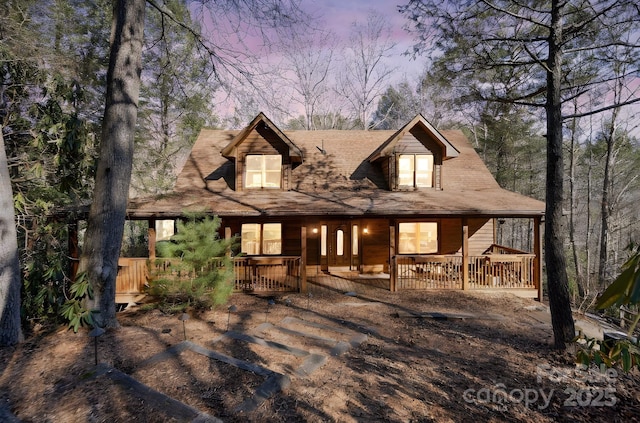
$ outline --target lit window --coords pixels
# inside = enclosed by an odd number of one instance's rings
[[[358,225],[353,225],[352,228],[352,252],[353,256],[357,256],[358,254]]]
[[[281,254],[282,248],[281,223],[268,223],[266,224],[242,224],[241,237],[241,252],[249,255],[276,255]]]
[[[322,225],[321,228],[321,253],[322,257],[327,256],[327,242],[328,230],[327,225]]]
[[[281,155],[247,155],[245,162],[245,188],[281,188],[281,181],[282,159]]]
[[[344,234],[343,230],[339,229],[336,233],[336,255],[339,256],[343,256],[344,254]]]
[[[409,223],[399,223],[399,254],[417,254],[438,253],[438,225],[434,222],[413,222]]]
[[[402,187],[433,187],[433,155],[422,155],[404,154],[399,156],[398,163],[398,185]]]

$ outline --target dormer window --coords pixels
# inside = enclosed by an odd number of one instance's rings
[[[400,154],[398,160],[398,186],[402,188],[409,187],[414,188],[433,187],[433,178],[434,162],[433,155],[427,154]]]
[[[260,188],[281,188],[282,180],[282,155],[247,155],[245,162],[245,188],[251,189]]]

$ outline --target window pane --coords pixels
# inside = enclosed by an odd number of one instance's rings
[[[264,187],[273,188],[280,188],[281,174],[279,170],[277,171],[267,171],[265,174],[265,180]]]
[[[433,155],[416,155],[416,185],[419,187],[433,187]]]
[[[260,224],[243,224],[241,230],[241,252],[250,255],[256,255],[260,254],[259,249],[260,241],[259,243],[260,235]]]
[[[281,228],[281,224],[276,223],[263,224],[263,254],[281,254],[282,249]]]
[[[265,162],[265,170],[270,171],[280,171],[282,162],[281,155],[265,155],[261,157],[263,157]]]
[[[264,187],[275,188],[279,188],[281,184],[281,171],[282,159],[280,155],[264,155],[264,168],[265,170]]]
[[[398,162],[398,186],[414,186],[414,182],[413,178],[414,172],[414,155],[400,155]]]
[[[415,254],[418,252],[417,245],[417,223],[399,223],[399,245],[398,249],[400,254]]]
[[[336,255],[339,256],[343,256],[344,254],[344,235],[343,230],[337,230],[336,235]]]
[[[434,253],[438,252],[437,224],[438,223],[432,222],[424,222],[419,224],[420,228],[419,238],[420,240],[419,253]]]
[[[245,172],[246,176],[245,181],[245,187],[250,188],[260,188],[262,185],[262,156],[256,155],[247,155],[245,163]]]

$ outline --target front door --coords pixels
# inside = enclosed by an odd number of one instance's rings
[[[341,222],[337,223],[330,223],[328,226],[328,266],[350,266],[351,250],[351,233],[350,224],[347,222]]]

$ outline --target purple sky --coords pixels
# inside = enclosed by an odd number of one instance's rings
[[[374,11],[384,16],[391,29],[392,38],[397,44],[392,61],[400,66],[399,77],[401,78],[405,76],[411,80],[417,77],[421,70],[424,59],[419,58],[415,60],[403,55],[414,43],[412,36],[405,31],[402,27],[409,21],[398,12],[398,5],[406,4],[407,0],[302,0],[302,7],[315,15],[321,15],[326,23],[326,27],[330,28],[342,39],[347,39],[351,24],[355,21],[365,22],[370,11]]]

